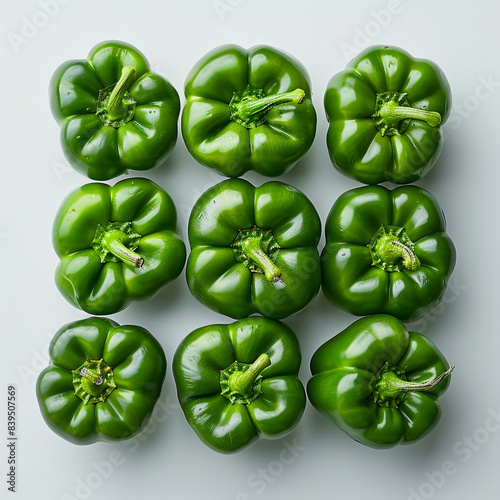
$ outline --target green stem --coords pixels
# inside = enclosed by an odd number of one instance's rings
[[[112,368],[104,362],[102,358],[98,360],[87,359],[78,369],[72,371],[73,385],[76,395],[86,404],[105,402],[107,398],[117,386],[114,380]]]
[[[375,252],[381,260],[387,263],[394,263],[399,259],[403,259],[403,264],[405,268],[411,271],[416,271],[421,265],[419,260],[414,251],[407,245],[401,242],[399,238],[391,234],[384,234],[378,241],[375,247]]]
[[[432,111],[428,111],[407,106],[398,106],[391,102],[387,102],[380,108],[379,113],[380,116],[388,121],[400,121],[406,119],[412,119],[424,121],[430,126],[435,127],[441,123],[441,117],[439,113]]]
[[[427,382],[423,383],[399,380],[400,386],[400,390],[405,391],[403,392],[424,391],[429,390],[433,388],[438,384],[445,378],[450,375],[455,368],[454,364],[444,372],[435,378]]]
[[[404,244],[398,241],[392,241],[392,245],[394,245],[401,249],[401,257],[403,260],[403,264],[405,268],[411,271],[417,270],[420,266],[420,262],[418,258],[414,252],[410,248]]]
[[[437,112],[412,107],[408,100],[407,93],[402,93],[394,91],[389,91],[377,94],[375,105],[375,110],[372,116],[375,125],[382,136],[400,136],[409,126],[412,120],[419,120],[424,122],[433,127],[437,127],[441,122],[441,115]]]
[[[103,377],[100,375],[94,370],[93,370],[86,368],[82,368],[79,373],[82,377],[86,379],[96,386],[101,386],[104,381]]]
[[[380,401],[387,401],[395,399],[405,392],[420,392],[429,390],[433,388],[445,378],[451,374],[455,367],[456,366],[451,366],[449,369],[442,373],[437,377],[429,381],[424,383],[408,381],[400,379],[393,371],[387,371],[381,376],[376,385],[376,388]]]
[[[296,89],[290,92],[267,96],[260,98],[249,97],[239,102],[236,107],[239,115],[241,119],[245,120],[256,114],[268,111],[274,107],[285,103],[300,104],[305,100],[305,92],[301,89]]]
[[[132,265],[137,268],[143,267],[144,262],[143,257],[126,247],[124,243],[129,239],[127,235],[121,231],[117,230],[113,230],[105,234],[102,239],[102,246],[116,257],[125,263]]]
[[[264,273],[268,280],[274,283],[280,280],[282,274],[280,270],[273,262],[266,253],[262,250],[259,238],[246,238],[241,243],[241,248],[246,257],[254,262]]]
[[[235,393],[245,397],[250,397],[255,381],[262,371],[271,364],[269,356],[265,353],[262,353],[253,364],[249,366],[247,370],[243,371],[237,371],[231,374],[228,380],[228,385],[231,393]]]
[[[136,72],[134,68],[130,66],[125,66],[122,70],[121,76],[120,78],[114,87],[107,101],[106,108],[109,120],[115,121],[125,119],[128,113],[128,106],[123,104],[123,98],[125,93],[134,80],[135,80]]]
[[[289,92],[271,95],[266,96],[262,89],[258,89],[248,85],[245,89],[235,92],[229,104],[230,112],[230,119],[248,129],[254,128],[263,124],[267,119],[267,114],[273,107],[288,103],[299,105],[305,100],[305,92],[299,88]]]

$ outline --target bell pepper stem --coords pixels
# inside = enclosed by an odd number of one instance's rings
[[[405,383],[401,385],[400,389],[405,392],[408,391],[424,391],[429,390],[433,388],[438,384],[445,378],[451,374],[455,367],[454,364],[444,372],[437,377],[425,383],[421,383],[408,381],[400,381]]]
[[[82,368],[80,372],[80,375],[88,380],[95,385],[98,386],[102,385],[104,381],[103,377],[99,375],[94,371],[86,368]]]
[[[142,267],[144,263],[143,257],[126,247],[124,243],[128,238],[122,231],[114,230],[105,234],[102,240],[102,246],[123,262],[138,268]]]
[[[251,392],[254,384],[257,378],[264,369],[270,366],[271,362],[269,357],[266,353],[262,353],[253,364],[249,366],[247,370],[243,371],[236,371],[230,375],[228,382],[231,392],[239,394],[247,397]]]
[[[377,128],[383,137],[384,135],[393,136],[393,135],[400,136],[408,127],[412,120],[417,120],[422,121],[433,127],[437,127],[441,122],[441,116],[438,112],[412,107],[408,99],[407,93],[403,93],[392,91],[377,94],[375,105],[375,110],[372,117]]]
[[[122,101],[125,93],[134,80],[135,80],[136,72],[134,68],[130,66],[125,66],[122,70],[121,76],[110,95],[106,106],[108,114],[109,120],[121,120],[127,116],[128,110],[126,106],[124,106]]]
[[[237,105],[237,109],[239,114],[242,119],[245,119],[255,114],[268,111],[274,107],[279,105],[288,103],[297,104],[301,104],[305,98],[305,92],[299,88],[293,91],[259,98],[250,97],[241,101]]]
[[[377,393],[377,398],[381,401],[387,401],[394,400],[399,397],[405,392],[420,392],[430,390],[436,386],[454,370],[455,366],[452,366],[435,378],[427,382],[417,382],[402,380],[392,371],[387,371],[381,376],[376,385]]]
[[[425,122],[433,128],[441,124],[441,117],[439,113],[425,110],[408,106],[396,106],[393,102],[388,102],[380,108],[379,113],[381,117],[400,120],[409,119],[420,120]]]
[[[413,271],[417,270],[420,266],[420,262],[418,258],[414,252],[406,245],[398,241],[392,241],[392,245],[394,245],[401,249],[401,257],[403,260],[404,267],[409,270]]]
[[[384,234],[378,241],[375,247],[375,251],[376,253],[382,261],[393,262],[398,259],[402,259],[405,268],[411,271],[416,271],[421,265],[420,261],[414,251],[407,245],[401,242],[395,235],[389,234]]]
[[[259,239],[255,238],[246,238],[241,245],[243,251],[247,257],[249,259],[256,263],[262,270],[268,280],[275,283],[281,280],[281,271],[272,261],[266,253],[261,248]]]
[[[273,107],[289,103],[297,105],[302,103],[305,99],[305,91],[299,88],[292,91],[279,94],[270,95],[266,95],[262,89],[256,89],[249,84],[245,89],[235,92],[229,104],[230,114],[230,119],[244,127],[249,129],[257,127],[263,124],[267,119],[267,114]]]
[[[114,380],[112,367],[106,364],[102,358],[99,360],[92,360],[87,358],[85,362],[79,367],[72,371],[73,379],[73,385],[76,395],[86,404],[105,402],[108,397],[117,386]]]

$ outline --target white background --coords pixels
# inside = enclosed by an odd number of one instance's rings
[[[500,422],[500,393],[498,386],[499,327],[498,218],[500,69],[498,63],[500,6],[491,0],[461,1],[276,1],[252,0],[142,1],[46,0],[45,15],[42,1],[3,2],[0,24],[1,79],[0,281],[1,327],[0,440],[6,434],[7,384],[16,384],[18,396],[18,492],[11,498],[51,500],[159,497],[179,499],[263,499],[276,498],[403,499],[436,498],[443,499],[498,498],[498,468],[500,456]],[[162,343],[170,364],[162,396],[163,409],[141,438],[118,444],[98,444],[82,448],[68,443],[50,431],[39,413],[34,387],[37,374],[47,363],[47,342],[62,324],[88,316],[65,302],[54,285],[53,274],[58,261],[51,244],[51,223],[63,197],[89,180],[68,167],[59,144],[59,129],[48,106],[48,82],[55,68],[66,59],[84,58],[94,45],[106,39],[126,40],[145,53],[154,69],[172,82],[181,95],[186,74],[201,56],[222,43],[236,43],[245,47],[264,43],[286,50],[300,60],[310,73],[318,121],[317,137],[310,151],[292,171],[279,179],[303,190],[315,204],[323,222],[336,198],[346,190],[360,185],[332,169],[325,144],[327,124],[322,103],[327,81],[366,45],[392,44],[439,63],[450,81],[454,100],[452,117],[444,127],[445,143],[441,158],[431,173],[418,183],[436,196],[447,215],[448,231],[457,246],[458,260],[442,309],[414,327],[432,339],[456,368],[449,391],[442,398],[443,418],[432,434],[415,445],[380,452],[355,443],[308,405],[303,420],[292,434],[279,441],[261,441],[237,455],[219,455],[203,445],[188,425],[177,403],[170,362],[180,340],[196,327],[231,320],[208,310],[190,295],[183,275],[152,300],[134,304],[111,318],[122,324],[139,324],[150,330]],[[181,232],[186,239],[188,213],[201,192],[223,179],[193,161],[180,137],[174,152],[162,167],[144,174],[165,188],[177,203]],[[321,293],[306,310],[286,320],[299,336],[303,351],[302,382],[309,380],[309,357],[322,343],[357,319],[333,308]],[[7,498],[7,447],[0,444],[0,498]],[[266,180],[253,173],[244,177],[257,185]],[[282,451],[295,445],[295,456]]]

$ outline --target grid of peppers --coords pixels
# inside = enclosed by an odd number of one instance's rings
[[[438,397],[448,388],[452,368],[431,340],[407,329],[400,320],[415,320],[439,304],[455,262],[455,249],[445,230],[445,217],[433,195],[413,185],[390,189],[375,185],[385,181],[400,184],[417,181],[435,165],[442,147],[441,124],[447,120],[451,101],[449,85],[440,68],[430,61],[415,59],[398,47],[369,47],[329,81],[324,103],[329,124],[327,144],[333,165],[341,172],[369,185],[348,191],[335,202],[326,221],[326,245],[320,257],[317,249],[322,225],[312,202],[295,187],[275,181],[256,187],[238,177],[250,170],[274,178],[291,169],[311,147],[317,127],[307,70],[290,55],[266,45],[246,49],[228,44],[206,54],[191,70],[185,84],[186,103],[182,113],[182,134],[188,150],[199,163],[229,178],[207,190],[194,205],[189,222],[190,253],[185,274],[190,291],[204,305],[239,321],[199,328],[183,339],[174,356],[173,368],[180,404],[191,427],[204,443],[223,454],[241,450],[260,438],[280,438],[298,425],[306,404],[306,392],[298,377],[302,357],[296,333],[279,320],[306,308],[321,288],[332,303],[355,315],[364,316],[320,347],[313,356],[307,394],[313,406],[358,442],[378,449],[416,442],[433,428],[440,416]],[[60,260],[55,279],[60,292],[73,305],[93,315],[113,314],[134,300],[147,300],[180,275],[186,260],[186,247],[177,233],[177,216],[173,201],[163,189],[145,178],[130,178],[111,186],[93,182],[76,189],[63,201],[53,224],[53,243]],[[164,162],[176,143],[181,100],[170,82],[150,71],[148,61],[136,48],[121,42],[104,42],[93,49],[86,60],[67,61],[57,69],[50,84],[51,110],[61,126],[61,143],[67,159],[76,170],[94,180],[109,180],[130,170],[148,170]],[[120,326],[108,319],[93,317],[62,326],[50,344],[51,365],[38,376],[37,393],[42,415],[52,430],[77,445],[132,437],[144,427],[159,396],[166,371],[165,353],[151,334],[138,326]]]

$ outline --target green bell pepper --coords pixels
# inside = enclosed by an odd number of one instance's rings
[[[184,266],[186,255],[185,245],[176,233],[177,219],[175,206],[169,195],[154,183],[146,179],[132,178],[121,181],[113,187],[99,183],[86,184],[70,193],[63,202],[56,216],[53,227],[53,243],[55,251],[61,260],[55,274],[56,284],[63,296],[73,305],[91,314],[103,315],[115,313],[127,306],[131,300],[141,300],[151,298],[168,283],[178,277]]]
[[[36,389],[39,406],[45,422],[58,435],[75,444],[85,445],[100,441],[114,441],[130,438],[142,430],[147,423],[161,391],[166,372],[166,360],[161,344],[146,330],[137,326],[120,326],[109,319],[92,317],[65,325],[56,333],[49,346],[50,364],[38,377]]]
[[[290,55],[268,46],[256,46],[247,50],[235,45],[225,45],[212,50],[196,63],[186,79],[185,88],[186,103],[182,115],[182,132],[187,147],[193,157],[200,163],[228,177],[238,177],[250,170],[272,177],[279,176],[294,166],[310,147],[316,133],[316,114],[311,98],[310,80],[305,68]]]
[[[259,438],[270,439],[280,438],[289,433],[301,419],[306,403],[305,391],[298,377],[301,359],[299,342],[293,331],[281,322],[260,317],[254,317],[237,321],[228,325],[217,324],[199,328],[189,334],[178,347],[173,360],[173,370],[180,404],[188,422],[201,440],[208,446],[221,453],[232,453],[243,449]]]
[[[331,159],[335,167],[346,175],[366,184],[376,184],[386,181],[401,184],[417,181],[429,171],[437,161],[442,148],[442,133],[440,127],[448,118],[451,108],[451,91],[446,77],[440,68],[431,61],[413,58],[406,52],[396,47],[374,46],[365,50],[350,62],[345,70],[335,75],[328,84],[324,99],[327,117],[330,123],[327,135],[327,144]]]
[[[304,308],[318,293],[321,280],[320,260],[317,248],[321,230],[321,223],[315,208],[305,195],[291,186],[278,182],[268,182],[256,188],[246,181],[239,179],[231,179],[222,182],[207,190],[199,199],[193,208],[189,222],[189,240],[191,247],[186,272],[189,287],[194,296],[205,305],[222,314],[235,318],[241,318],[257,313],[276,319],[286,317]]]
[[[348,191],[341,195],[332,207],[325,226],[326,244],[322,254],[322,278],[323,290],[327,298],[335,304],[353,314],[362,316],[377,313],[387,313],[404,320],[416,320],[429,312],[438,305],[442,298],[455,264],[455,251],[453,243],[445,231],[445,217],[434,196],[422,189],[414,186],[403,186],[392,191],[380,186],[368,186]]]
[[[177,138],[177,123],[180,111],[180,100],[177,92],[168,81],[151,71],[145,56],[132,46],[122,42],[108,41],[94,47],[86,60],[71,60],[64,63],[54,73],[50,85],[50,104],[53,115],[61,127],[61,144],[67,160],[78,171],[94,180],[107,180],[122,174],[129,170],[147,170],[155,167],[165,160],[175,145]]]
[[[401,444],[410,444],[416,442],[432,430],[439,420],[441,412],[437,399],[447,390],[450,380],[449,375],[453,369],[433,343],[421,334],[408,331],[400,321],[389,315],[375,315],[360,319],[321,346],[312,357],[311,364],[312,377],[307,384],[308,396],[315,409],[333,422],[353,439],[365,445],[375,448],[388,448]]]

